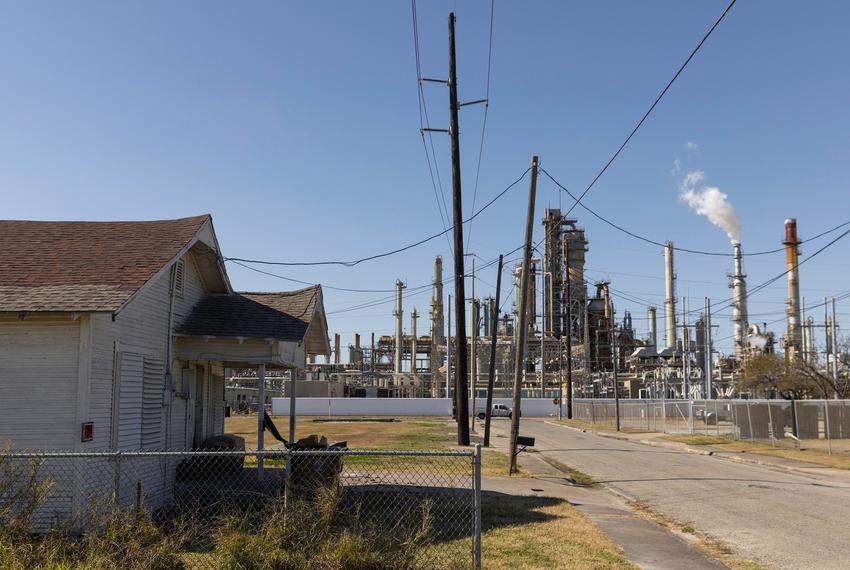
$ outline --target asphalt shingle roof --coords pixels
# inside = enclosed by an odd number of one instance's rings
[[[203,215],[184,219],[153,221],[82,222],[29,221],[0,221],[0,311],[115,311],[192,240],[209,216]]]
[[[321,289],[319,284],[299,290],[290,292],[259,293],[247,292],[225,295],[210,295],[201,300],[194,308],[186,320],[177,327],[175,333],[190,336],[209,336],[235,338],[257,338],[299,342],[303,340],[315,312]]]

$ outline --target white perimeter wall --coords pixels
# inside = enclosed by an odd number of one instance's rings
[[[296,416],[305,416],[452,416],[452,400],[440,398],[321,398],[299,397],[296,401]],[[558,406],[553,403],[552,399],[524,398],[521,404],[522,415],[528,417],[544,417],[558,415]],[[272,398],[272,415],[289,415],[290,398]],[[486,398],[476,399],[476,413],[485,409]],[[512,401],[507,398],[493,398],[493,404],[505,404],[510,407]]]

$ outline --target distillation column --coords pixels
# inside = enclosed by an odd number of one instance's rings
[[[403,314],[402,305],[402,292],[405,286],[401,280],[397,279],[395,284],[396,288],[396,300],[395,309],[393,313],[396,323],[394,362],[394,373],[402,373],[403,339],[402,318]]]
[[[797,232],[796,219],[785,219],[785,239],[783,243],[786,247],[786,262],[788,295],[787,304],[787,330],[784,345],[786,357],[794,361],[800,354],[802,348],[801,329],[800,304],[799,274],[798,267],[799,243]]]
[[[747,296],[746,287],[746,281],[742,266],[742,253],[740,243],[734,243],[734,271],[731,277],[730,287],[732,288],[732,305],[733,339],[735,356],[738,361],[742,363],[746,349],[746,338],[748,327]]]
[[[675,273],[674,272],[673,249],[673,243],[669,240],[665,245],[664,255],[665,259],[665,337],[666,347],[675,349],[677,344],[676,317]]]
[[[657,349],[657,330],[656,307],[650,305],[647,309],[647,313],[649,344],[653,349]]]
[[[439,371],[442,361],[443,346],[446,342],[443,300],[443,284],[442,261],[441,256],[436,256],[434,263],[434,270],[432,296],[430,304],[430,323],[431,349],[429,357],[429,366],[431,374],[431,389],[434,396],[438,393],[439,379]]]

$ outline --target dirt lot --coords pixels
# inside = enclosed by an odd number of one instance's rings
[[[405,417],[390,421],[385,418],[377,419],[359,418],[355,421],[340,419],[329,421],[327,417],[299,417],[296,424],[296,440],[314,434],[327,437],[329,443],[344,441],[353,449],[396,450],[444,450],[459,449],[456,443],[456,424],[449,418],[425,418]],[[245,438],[246,449],[257,449],[257,416],[239,416],[227,417],[224,431]],[[492,449],[484,449],[482,475],[487,476],[501,476],[507,474],[508,456],[503,452]],[[359,456],[348,461],[363,465],[387,465],[389,460],[383,457]],[[272,419],[283,437],[288,437],[289,416],[277,416]],[[266,431],[264,438],[265,447],[269,447],[279,443]],[[479,441],[483,433],[472,433],[472,443]],[[519,476],[528,476],[527,472],[521,471]],[[508,421],[502,419],[493,421]]]

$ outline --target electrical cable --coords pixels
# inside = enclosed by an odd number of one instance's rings
[[[609,220],[579,201],[577,197],[551,175],[551,174],[541,167],[540,169],[558,188],[566,193],[576,203],[589,213],[606,224],[629,236],[653,245],[666,248],[666,244],[635,233]],[[682,252],[709,256],[730,257],[734,257],[735,253],[723,252],[714,252],[678,247],[674,246],[673,250]],[[807,242],[813,241],[850,224],[850,221],[846,221],[811,238],[800,241],[800,244]],[[776,253],[784,251],[784,246],[776,249],[750,253],[742,253],[742,256],[750,257],[759,256]]]
[[[475,179],[472,206],[471,208],[474,212],[477,197],[485,137],[490,97],[490,87],[492,56],[493,34],[494,10],[495,0],[491,0],[489,31],[487,74],[483,117]],[[470,225],[467,235],[467,247],[468,249],[471,238],[472,225]]]
[[[245,263],[282,266],[312,266],[339,265],[347,267],[352,267],[360,264],[364,262],[394,255],[406,251],[433,240],[453,230],[455,226],[453,225],[443,231],[424,238],[418,241],[396,249],[354,260],[346,261],[291,262],[280,262],[231,257],[226,257],[222,259],[225,261],[239,261]],[[525,169],[521,176],[515,180],[500,192],[479,210],[460,223],[466,224],[475,219],[516,185],[525,178],[531,167]]]
[[[433,138],[431,133],[426,101],[422,84],[420,49],[416,0],[411,0],[414,46],[417,81],[417,90],[419,110],[420,135],[433,190],[443,228],[446,229],[449,218],[447,203],[434,149]],[[433,169],[425,138],[426,127],[434,161]],[[446,232],[446,237],[450,252],[454,249]],[[436,189],[439,184],[439,193]],[[436,181],[434,174],[436,170]]]
[[[661,92],[649,108],[616,151],[605,164],[582,193],[576,201],[564,215],[568,215],[582,200],[617,158],[656,107],[661,100],[697,53],[735,4],[737,0],[731,0],[723,12],[703,37]]]

